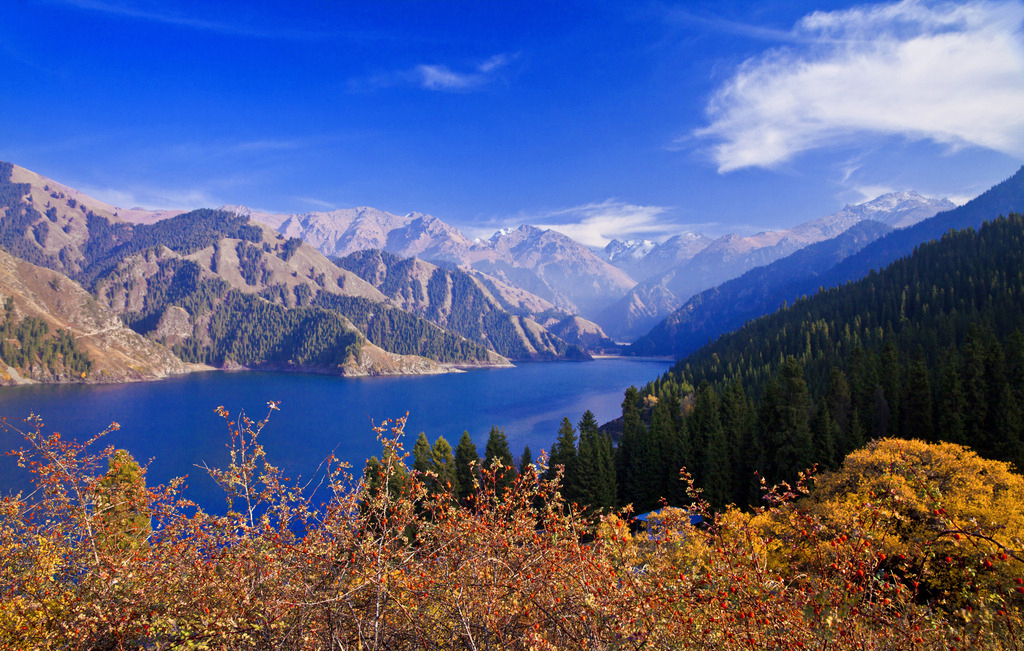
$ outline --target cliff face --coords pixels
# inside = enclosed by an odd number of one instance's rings
[[[0,384],[17,384],[33,382],[69,382],[106,383],[158,379],[188,372],[200,367],[185,364],[167,348],[125,327],[117,315],[97,301],[77,283],[54,271],[36,266],[0,251],[0,298],[13,300],[13,318],[18,321],[30,316],[46,322],[51,334],[61,330],[67,331],[93,364],[88,371],[73,376],[52,370],[41,364],[33,364],[17,369],[0,362]]]

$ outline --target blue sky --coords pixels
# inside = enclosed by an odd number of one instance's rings
[[[520,223],[548,224],[595,246],[615,237],[660,238],[682,230],[720,234],[791,226],[888,191],[909,189],[963,201],[1013,173],[1024,159],[1024,1],[934,3],[922,0],[875,4],[843,2],[601,2],[469,2],[298,0],[233,2],[170,0],[11,0],[0,4],[0,157],[123,207],[180,208],[242,204],[273,212],[300,212],[367,205],[398,213],[429,212],[475,236]]]

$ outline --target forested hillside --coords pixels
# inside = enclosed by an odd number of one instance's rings
[[[934,217],[920,222],[910,227],[897,230],[869,245],[855,255],[849,257],[823,276],[818,284],[827,288],[864,277],[873,269],[877,270],[902,256],[909,255],[919,244],[942,237],[947,231],[980,227],[983,221],[1002,215],[1024,212],[1024,166],[1013,175],[960,207],[940,213]],[[819,285],[810,286],[809,291],[816,290]]]
[[[879,222],[865,221],[857,224],[835,238],[810,245],[776,262],[750,270],[739,277],[696,295],[629,347],[628,354],[643,355],[673,355],[679,358],[686,356],[725,333],[740,327],[747,321],[769,313],[805,295],[816,280],[838,263],[890,231],[890,227]]]
[[[980,229],[953,232],[860,281],[816,295],[749,324],[691,355],[642,391],[627,391],[617,452],[619,501],[635,503],[640,510],[655,506],[659,497],[680,500],[676,471],[687,466],[713,505],[758,500],[754,471],[770,483],[796,479],[798,472],[815,464],[829,468],[866,441],[885,436],[963,443],[985,456],[1024,466],[1024,420],[1021,415],[1024,397],[1024,219],[1017,214],[984,224]]]
[[[28,316],[18,319],[15,313],[13,298],[7,297],[3,304],[3,312],[0,318],[0,360],[25,375],[36,375],[45,374],[58,377],[79,376],[85,378],[93,363],[71,333],[63,329],[51,332],[49,325],[41,318]]]
[[[571,346],[526,315],[512,313],[504,308],[498,294],[492,293],[467,272],[438,266],[413,258],[403,259],[386,251],[366,250],[350,254],[336,262],[376,286],[382,293],[399,303],[402,307],[435,324],[459,334],[510,359],[522,360],[559,359],[585,359],[589,357],[579,346]]]
[[[232,211],[200,209],[149,224],[129,224],[110,214],[99,214],[55,185],[12,182],[13,165],[0,166],[0,204],[5,216],[0,222],[0,246],[23,258],[77,279],[138,332],[167,343],[186,361],[221,364],[367,373],[374,372],[361,352],[365,344],[380,346],[382,354],[423,356],[437,362],[453,364],[508,363],[485,347],[389,304],[386,297],[352,273],[339,268],[298,239],[289,239]],[[407,365],[389,356],[384,363],[393,373],[404,367],[427,371],[427,360],[411,359]]]

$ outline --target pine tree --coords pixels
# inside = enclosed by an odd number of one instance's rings
[[[988,448],[989,433],[985,430],[989,407],[986,371],[986,352],[981,332],[973,328],[962,351],[962,375],[965,400],[964,421],[964,433],[967,445],[986,457],[990,456]]]
[[[492,425],[485,447],[485,456],[484,467],[494,472],[495,492],[500,497],[514,484],[517,473],[507,439],[503,429]]]
[[[889,403],[882,385],[878,384],[875,388],[873,395],[871,417],[871,426],[870,435],[872,439],[881,439],[890,436],[890,412]]]
[[[579,432],[579,447],[577,461],[577,473],[579,480],[579,491],[578,502],[590,512],[600,511],[612,507],[615,501],[615,475],[612,460],[610,439],[601,433],[593,413],[588,410],[583,415],[578,424]]]
[[[755,460],[752,454],[754,415],[751,405],[745,394],[742,384],[738,378],[726,387],[721,398],[721,422],[729,447],[733,469],[733,483],[731,501],[741,505],[747,503],[752,490],[756,490],[754,468]]]
[[[632,386],[626,390],[622,406],[623,430],[616,452],[615,463],[620,504],[624,505],[633,502],[637,493],[637,482],[639,478],[635,475],[637,462],[636,458],[641,437],[647,432],[641,417],[640,398],[638,389]]]
[[[676,386],[668,385],[663,387],[652,413],[649,438],[655,456],[648,465],[657,478],[654,508],[664,499],[671,504],[682,504],[685,500],[680,500],[680,491],[685,496],[685,487],[680,480],[679,471],[685,463],[683,447],[688,447],[688,439],[682,437],[680,430],[687,431],[683,419],[679,416],[680,404]]]
[[[829,379],[825,395],[825,403],[831,417],[836,423],[838,428],[836,449],[837,455],[837,461],[843,458],[857,447],[853,439],[853,429],[854,407],[850,389],[845,373],[840,368],[831,368],[829,375]]]
[[[598,484],[598,490],[595,494],[593,505],[604,509],[610,509],[616,505],[618,490],[614,462],[614,453],[611,439],[607,434],[598,433],[596,437],[597,443],[597,473],[601,480]]]
[[[561,493],[567,502],[571,503],[580,500],[580,485],[577,467],[578,457],[576,432],[568,417],[563,417],[558,432],[556,440],[552,446],[546,479],[553,479],[561,468],[562,474]]]
[[[837,450],[839,435],[839,427],[833,418],[828,407],[827,397],[823,397],[814,413],[811,424],[813,443],[813,462],[823,469],[830,469],[839,465]]]
[[[425,433],[421,431],[414,445],[412,452],[414,461],[413,464],[413,470],[419,473],[426,473],[434,470],[432,462],[431,447]]]
[[[886,416],[887,428],[884,436],[901,437],[899,417],[901,386],[899,353],[894,340],[890,337],[885,343],[880,359],[880,376],[879,383],[883,390],[888,409]]]
[[[452,495],[459,495],[459,482],[456,471],[456,465],[451,446],[443,436],[439,436],[431,449],[431,461],[432,469],[436,474],[435,490],[439,492],[446,492]]]
[[[465,503],[476,493],[475,485],[477,480],[480,460],[476,447],[466,430],[461,437],[455,451],[455,473],[457,481],[459,499]]]
[[[694,478],[698,485],[704,488],[704,496],[713,507],[720,508],[730,500],[733,486],[733,468],[728,445],[720,418],[720,402],[717,394],[706,380],[698,388],[693,411],[688,420],[688,424],[694,446],[696,460]]]
[[[758,413],[759,470],[769,485],[784,481],[794,480],[799,472],[808,468],[811,463],[813,445],[809,425],[810,400],[800,364],[791,356],[784,361],[779,377],[770,381],[767,388]]]
[[[529,446],[526,445],[521,456],[518,471],[520,476],[524,476],[528,474],[535,474],[535,468],[533,464],[532,452]]]
[[[901,435],[905,438],[917,438],[930,442],[935,441],[935,434],[933,424],[933,415],[932,388],[930,383],[928,369],[923,357],[919,356],[913,363],[908,370],[902,403],[902,425],[900,429]]]
[[[967,444],[965,425],[966,401],[959,369],[959,357],[955,349],[948,349],[945,354],[942,372],[941,388],[938,415],[938,438],[945,441],[960,444]]]

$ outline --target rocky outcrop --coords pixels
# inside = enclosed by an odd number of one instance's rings
[[[173,305],[166,308],[155,329],[154,336],[158,341],[162,341],[169,345],[178,344],[192,336],[194,325],[188,311],[181,307]]]
[[[102,305],[78,284],[57,272],[30,264],[0,251],[0,297],[13,299],[15,318],[36,317],[46,322],[52,332],[61,329],[68,331],[92,362],[92,369],[83,377],[58,377],[39,369],[27,371],[7,368],[6,378],[0,375],[0,383],[14,384],[33,381],[107,383],[157,379],[188,372],[199,367],[185,364],[166,347],[142,336],[124,326],[117,314]]]

